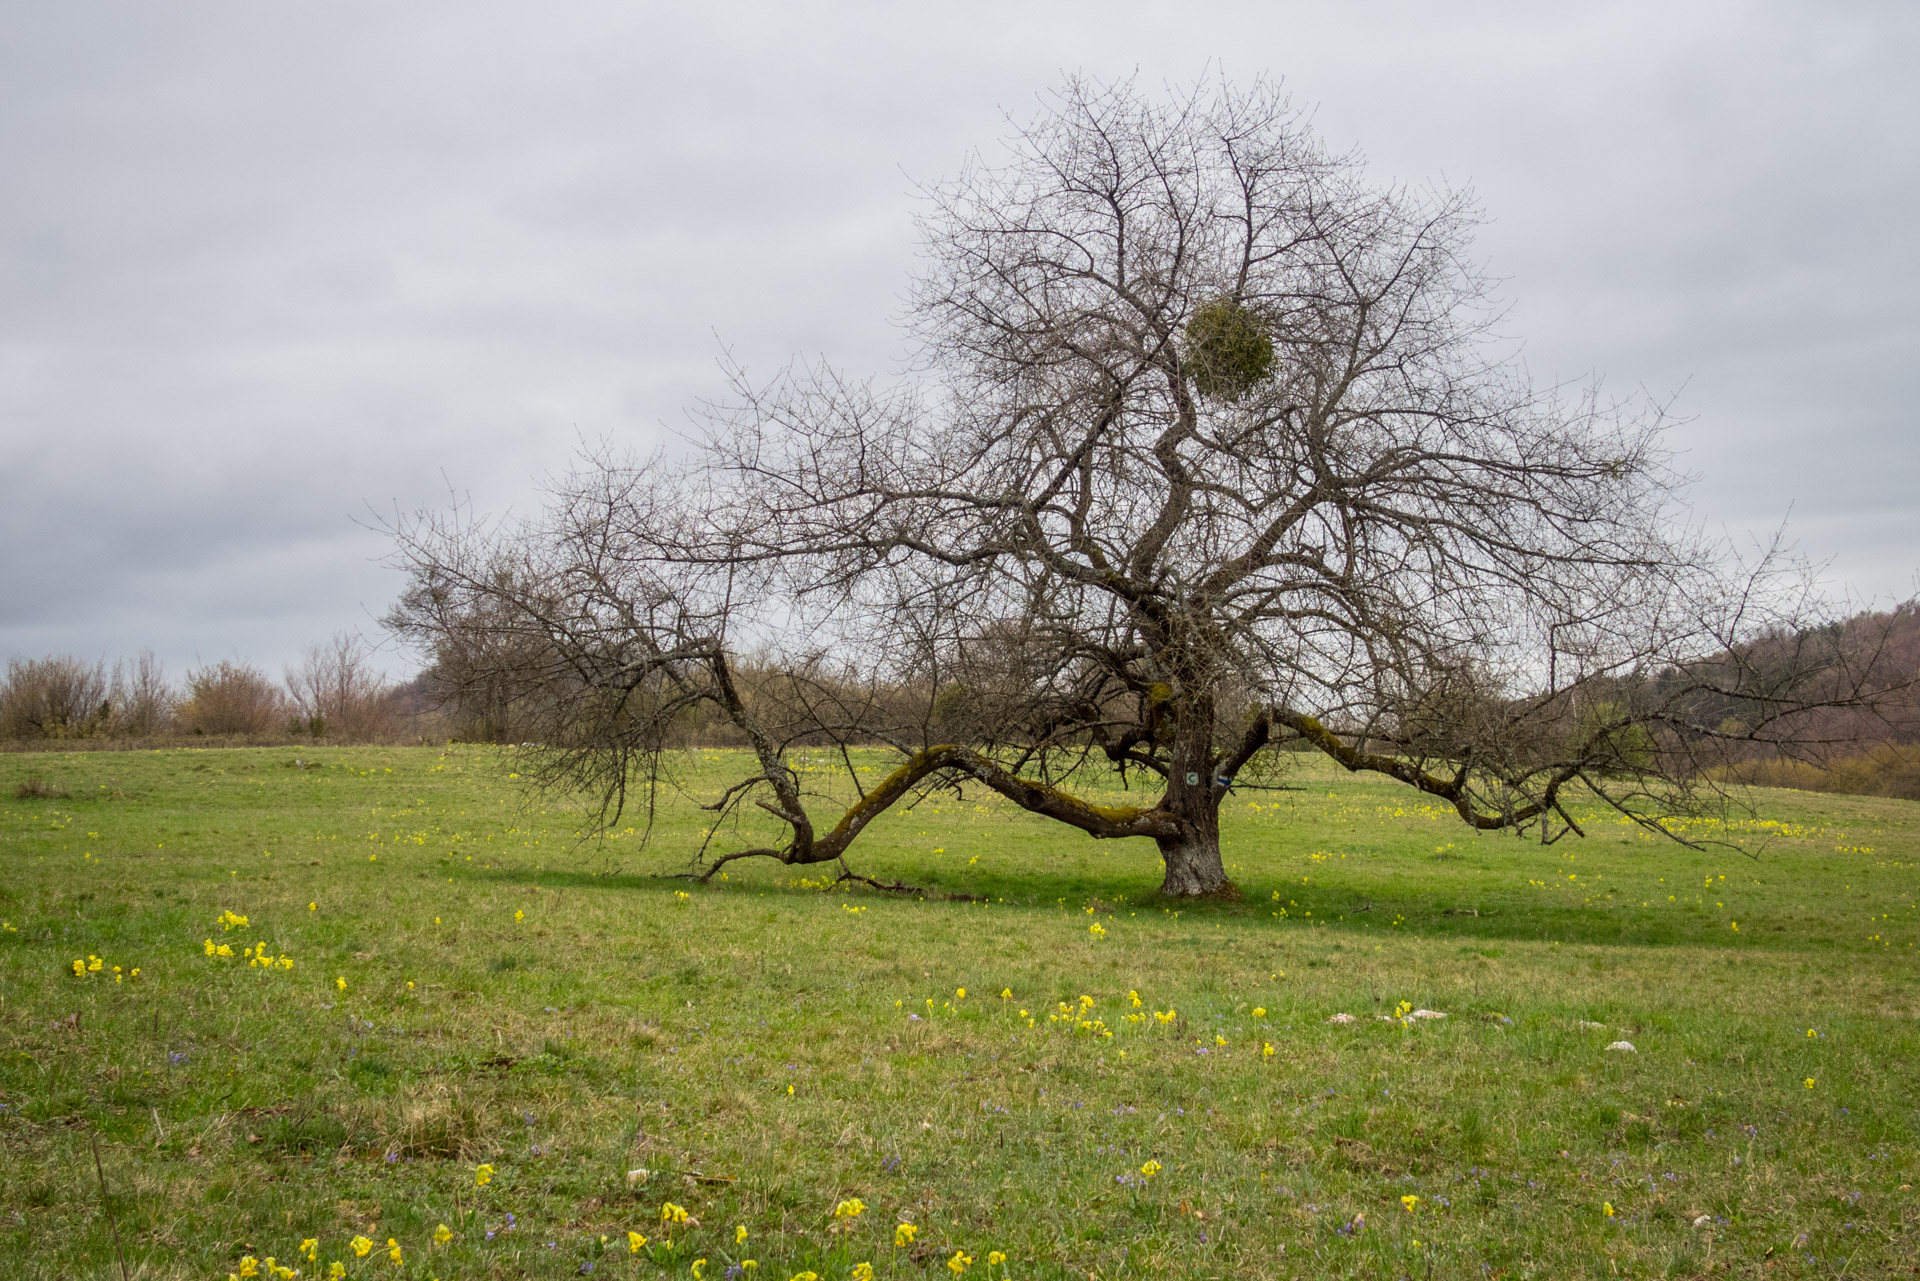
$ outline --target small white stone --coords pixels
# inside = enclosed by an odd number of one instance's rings
[[[1634,1046],[1631,1042],[1624,1040],[1619,1040],[1609,1044],[1605,1048],[1609,1051],[1617,1051],[1629,1053],[1635,1053],[1637,1052]]]
[[[1576,1027],[1582,1030],[1602,1030],[1606,1027],[1603,1023],[1585,1020],[1580,1020],[1575,1023]]]
[[[1327,1019],[1327,1022],[1333,1024],[1351,1024],[1357,1021],[1357,1017],[1349,1013],[1340,1012],[1342,1013],[1336,1013]]]
[[[651,1171],[646,1168],[635,1168],[627,1171],[626,1178],[629,1185],[637,1185],[645,1183],[650,1176]]]
[[[1419,1009],[1411,1012],[1408,1018],[1421,1020],[1442,1019],[1448,1017],[1447,1013],[1424,1009]]]

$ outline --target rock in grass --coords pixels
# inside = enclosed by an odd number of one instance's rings
[[[1356,1017],[1349,1013],[1342,1012],[1333,1014],[1326,1021],[1331,1024],[1350,1024],[1358,1021]]]
[[[1436,1019],[1443,1019],[1448,1017],[1447,1013],[1424,1009],[1418,1009],[1411,1012],[1407,1017],[1411,1019],[1427,1020]]]
[[[1605,1048],[1609,1051],[1616,1051],[1628,1053],[1635,1053],[1637,1052],[1634,1046],[1631,1042],[1624,1040],[1619,1040],[1609,1044]]]
[[[1582,1030],[1602,1030],[1606,1027],[1603,1023],[1585,1020],[1580,1020],[1575,1023],[1576,1027]]]

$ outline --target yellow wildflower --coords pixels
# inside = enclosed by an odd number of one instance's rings
[[[336,986],[338,990],[343,993],[347,990],[347,982],[343,976],[336,977]]]
[[[1150,1159],[1140,1167],[1140,1172],[1143,1178],[1150,1179],[1163,1168],[1159,1162]]]
[[[1256,1007],[1252,1012],[1252,1016],[1256,1018],[1265,1018],[1267,1013],[1265,1007]]]
[[[317,1247],[318,1243],[316,1238],[306,1238],[300,1243],[299,1250],[309,1261],[317,1261]]]
[[[857,1198],[852,1198],[838,1203],[833,1212],[834,1218],[849,1219],[857,1218],[866,1208],[864,1202]]]
[[[251,1278],[259,1275],[259,1262],[254,1256],[248,1255],[241,1259],[239,1267],[239,1275],[243,1278]]]
[[[328,1275],[331,1281],[338,1281],[346,1276],[347,1271],[345,1265],[337,1260],[331,1262]]]
[[[1603,1212],[1606,1217],[1610,1218],[1615,1217],[1615,1210],[1610,1202],[1603,1202]]]
[[[687,1221],[689,1213],[682,1207],[670,1202],[664,1202],[661,1209],[661,1218],[663,1222],[679,1224]]]
[[[1089,932],[1092,937],[1096,939],[1104,938],[1107,932],[1100,923],[1096,922],[1089,926]]]
[[[402,1249],[395,1238],[390,1237],[387,1243],[390,1262],[395,1266],[401,1266],[403,1262]]]
[[[918,1231],[917,1227],[910,1223],[901,1222],[895,1228],[894,1241],[896,1248],[907,1246],[913,1241]]]
[[[1804,1080],[1804,1087],[1810,1090],[1816,1087],[1816,1078],[1810,1076]]]
[[[648,1242],[649,1238],[639,1232],[630,1230],[627,1234],[629,1252],[636,1255]]]
[[[1003,989],[999,996],[1004,1000],[1011,999],[1012,995],[1010,988],[1003,988]]]
[[[1275,1056],[1276,1052],[1275,1047],[1270,1043],[1263,1043],[1263,1057],[1270,1058]]]
[[[946,1267],[957,1276],[963,1273],[970,1266],[973,1261],[972,1257],[957,1249],[954,1254],[947,1262]]]
[[[349,1246],[354,1252],[356,1257],[363,1258],[369,1253],[375,1243],[363,1235],[357,1235],[349,1242]]]
[[[484,1187],[489,1184],[494,1173],[494,1167],[490,1164],[480,1164],[475,1171],[475,1180],[476,1186]]]
[[[447,1225],[441,1223],[436,1228],[433,1234],[433,1238],[437,1244],[445,1245],[452,1238],[453,1234]]]
[[[748,1238],[748,1230],[744,1224],[736,1226],[735,1239],[736,1245],[743,1244]]]
[[[1410,1213],[1414,1211],[1421,1198],[1416,1195],[1403,1195],[1400,1199],[1404,1209]]]
[[[701,1281],[702,1275],[702,1270],[707,1260],[703,1257],[694,1261],[690,1270],[695,1281]]]
[[[999,1265],[1005,1262],[1007,1257],[1004,1253],[997,1251],[990,1252],[987,1260],[990,1267]]]
[[[850,1281],[873,1281],[874,1273],[871,1263],[867,1262],[861,1262],[854,1267],[850,1275]]]

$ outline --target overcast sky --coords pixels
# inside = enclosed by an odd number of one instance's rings
[[[484,510],[523,509],[584,438],[647,445],[717,385],[719,343],[759,370],[801,352],[858,371],[894,369],[904,347],[893,321],[913,259],[912,186],[986,152],[1067,72],[1165,82],[1280,76],[1332,145],[1361,149],[1377,177],[1471,184],[1491,218],[1478,244],[1514,306],[1509,323],[1537,379],[1604,377],[1612,388],[1672,397],[1698,515],[1741,538],[1777,527],[1830,567],[1835,590],[1883,600],[1913,594],[1920,565],[1920,73],[1920,4],[975,4],[946,6],[424,3],[6,3],[0,45],[0,658],[66,652],[109,659],[151,645],[174,669],[236,656],[272,669],[343,627],[372,636],[398,585],[367,512],[442,503],[455,490]]]

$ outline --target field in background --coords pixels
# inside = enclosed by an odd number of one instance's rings
[[[1416,1276],[1906,1275],[1920,1253],[1919,808],[1909,802],[1770,791],[1736,834],[1762,853],[1692,852],[1593,815],[1589,838],[1549,846],[1472,833],[1406,790],[1305,767],[1292,789],[1229,800],[1226,854],[1242,900],[1172,909],[1152,899],[1159,866],[1150,843],[1099,844],[969,792],[886,817],[855,849],[858,871],[984,902],[821,890],[824,870],[744,864],[710,887],[648,876],[684,863],[704,817],[684,799],[666,798],[649,848],[637,831],[583,847],[568,809],[523,796],[509,754],[486,748],[173,752],[0,755],[0,1275],[116,1277],[114,1223],[135,1277],[225,1277],[250,1256],[323,1278],[336,1260],[350,1278],[847,1276],[1040,1277]],[[689,790],[713,795],[738,761],[696,751],[681,766]]]

